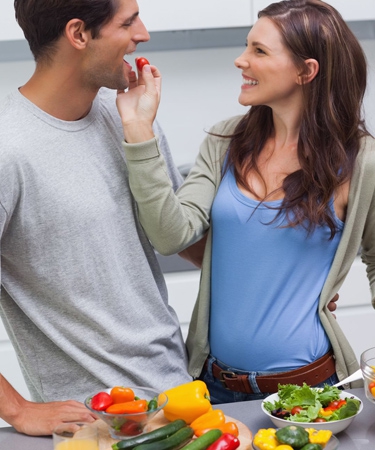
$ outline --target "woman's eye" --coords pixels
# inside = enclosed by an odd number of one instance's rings
[[[266,54],[265,53],[261,48],[257,47],[255,49],[256,53],[262,54]]]

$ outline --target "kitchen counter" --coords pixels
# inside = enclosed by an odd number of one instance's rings
[[[358,417],[356,417],[348,429],[338,434],[337,437],[340,441],[339,450],[373,450],[375,447],[375,405],[373,405],[367,400],[363,389],[352,389],[351,392],[363,401],[363,410]],[[219,405],[216,407],[223,410],[225,414],[242,422],[255,434],[258,429],[274,427],[272,423],[261,411],[260,405],[262,401],[251,401]],[[52,441],[51,437],[31,437],[18,433],[11,427],[0,428],[0,450],[53,450]]]

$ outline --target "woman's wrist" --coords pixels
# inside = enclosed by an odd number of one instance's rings
[[[152,128],[149,124],[144,124],[140,122],[135,122],[137,123],[123,125],[124,135],[125,142],[132,144],[135,143],[139,143],[144,142],[150,140],[155,137],[154,132]]]

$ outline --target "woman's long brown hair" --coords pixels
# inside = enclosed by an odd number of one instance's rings
[[[318,225],[327,224],[331,231],[331,238],[335,235],[336,229],[335,220],[329,204],[336,189],[351,178],[360,146],[360,138],[369,134],[362,118],[362,106],[367,80],[367,67],[365,55],[358,41],[340,15],[333,7],[319,0],[288,0],[272,4],[259,12],[258,17],[268,17],[280,30],[284,43],[291,52],[297,68],[305,69],[305,59],[314,58],[319,62],[320,67],[319,72],[313,81],[304,85],[304,105],[297,150],[301,168],[284,178],[282,188],[285,194],[278,215],[283,210],[287,217],[289,226],[303,225],[310,232]],[[274,129],[271,109],[267,106],[253,106],[240,122],[231,137],[226,166],[233,166],[236,179],[238,184],[251,191],[246,181],[247,175],[250,170],[258,171],[257,161],[260,153],[266,142],[274,133]]]

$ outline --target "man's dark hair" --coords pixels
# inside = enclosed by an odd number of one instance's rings
[[[16,20],[22,29],[36,61],[48,57],[53,53],[54,45],[59,38],[63,35],[66,25],[70,20],[75,18],[83,21],[85,25],[85,30],[90,30],[93,38],[98,36],[102,27],[111,20],[117,11],[118,5],[118,0],[15,0],[14,4]]]

